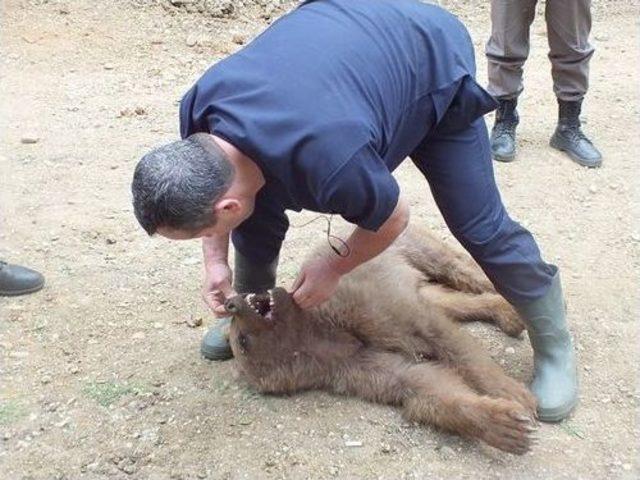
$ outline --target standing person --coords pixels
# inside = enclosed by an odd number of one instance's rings
[[[180,108],[181,139],[151,151],[138,162],[132,182],[134,213],[149,236],[157,233],[171,239],[202,238],[205,272],[204,298],[215,313],[225,319],[204,336],[202,351],[211,360],[231,357],[226,331],[230,321],[223,305],[224,297],[239,292],[259,292],[273,287],[279,252],[289,224],[284,210],[289,209],[338,214],[355,226],[346,243],[349,256],[329,254],[311,259],[302,266],[292,290],[294,300],[306,310],[330,298],[342,276],[387,249],[406,227],[410,210],[391,172],[409,155],[425,178],[450,230],[480,265],[501,294],[517,308],[526,322],[534,351],[535,370],[532,388],[538,399],[540,418],[553,421],[566,417],[577,403],[578,393],[574,352],[567,326],[558,268],[543,261],[533,236],[507,214],[494,179],[488,133],[482,116],[496,107],[495,100],[476,83],[473,45],[465,27],[453,16],[439,7],[412,0],[309,0],[279,20],[246,47],[210,68],[183,97]],[[236,249],[234,279],[228,261],[230,236]]]
[[[44,285],[44,277],[38,272],[22,266],[10,264],[0,260],[0,296],[15,296],[33,293],[42,289]]]
[[[594,50],[589,41],[591,26],[591,0],[546,0],[545,13],[554,91],[558,104],[558,124],[549,142],[553,148],[567,153],[569,157],[582,166],[599,167],[602,162],[602,155],[581,129],[580,116],[582,103],[588,89],[589,79],[589,63]],[[491,136],[491,149],[495,160],[506,162],[514,160],[516,153],[516,128],[519,122],[517,107],[518,97],[523,89],[523,67],[529,53],[530,27],[534,19],[537,0],[491,0],[492,33],[486,47],[488,63],[489,92],[497,98],[499,103]]]

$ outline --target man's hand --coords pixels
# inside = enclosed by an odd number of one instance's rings
[[[205,271],[205,277],[202,294],[205,302],[217,317],[224,317],[229,315],[224,306],[225,299],[235,295],[232,286],[232,272],[228,264],[228,254],[229,234],[222,234],[224,235],[203,238],[203,251]]]
[[[328,299],[334,292],[338,285],[340,278],[358,266],[373,258],[391,245],[396,238],[406,229],[409,219],[409,209],[407,204],[401,196],[394,211],[377,232],[368,231],[358,227],[353,231],[346,243],[349,253],[345,257],[330,254],[308,261],[302,268],[292,288],[293,298],[301,308],[307,309],[320,304]]]
[[[341,275],[332,264],[329,258],[325,257],[320,257],[309,261],[302,266],[297,278],[292,287],[292,291],[294,300],[302,309],[308,309],[318,305],[329,299],[338,286]]]
[[[235,293],[231,285],[232,273],[228,264],[222,262],[220,263],[211,264],[206,267],[205,277],[202,294],[205,302],[218,318],[229,316],[224,306],[225,299],[235,295]]]

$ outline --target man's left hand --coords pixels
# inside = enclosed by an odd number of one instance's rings
[[[308,309],[318,305],[329,299],[336,289],[342,276],[331,263],[329,259],[323,256],[309,261],[303,265],[292,288],[293,300],[303,309]]]

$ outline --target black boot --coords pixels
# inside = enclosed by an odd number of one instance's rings
[[[550,141],[551,147],[567,153],[571,159],[583,166],[594,168],[599,167],[602,163],[602,156],[597,149],[581,130],[580,116],[582,100],[572,101],[568,101],[558,100],[559,108],[559,118],[557,127]]]
[[[278,258],[266,265],[256,264],[245,257],[236,250],[235,255],[234,278],[234,289],[239,293],[263,293],[275,287]],[[231,323],[231,317],[219,319],[216,325],[210,328],[203,338],[201,344],[201,353],[206,359],[220,361],[231,359],[233,355],[229,343],[229,330]]]
[[[495,122],[491,134],[491,149],[494,160],[504,162],[510,162],[515,159],[516,151],[516,128],[519,122],[519,117],[516,109],[517,103],[517,97],[510,99],[499,99],[499,105],[495,115]]]
[[[16,296],[35,292],[43,288],[44,283],[44,277],[39,273],[28,268],[9,264],[0,260],[0,296]]]

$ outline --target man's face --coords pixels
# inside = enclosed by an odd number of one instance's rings
[[[222,235],[226,233],[228,234],[230,231],[225,231],[217,225],[213,227],[207,227],[196,232],[162,227],[158,229],[157,233],[162,236],[171,240],[190,240],[200,238],[216,236]]]
[[[188,240],[200,238],[229,235],[231,231],[239,226],[252,213],[239,210],[232,212],[225,212],[218,215],[214,226],[205,227],[197,231],[185,230],[180,230],[167,227],[162,227],[158,228],[157,233],[166,238],[173,240]]]

